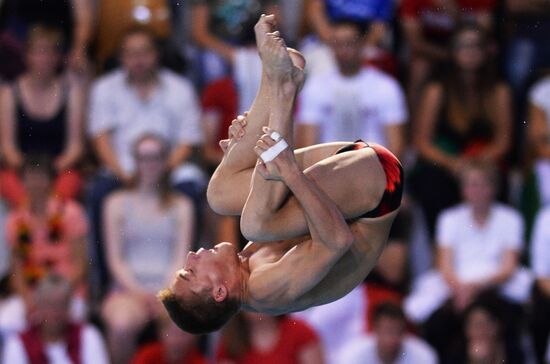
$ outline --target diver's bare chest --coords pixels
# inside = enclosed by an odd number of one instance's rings
[[[283,241],[263,243],[258,243],[250,242],[245,248],[242,253],[247,255],[249,259],[249,266],[251,271],[266,264],[276,263],[278,261],[286,254],[290,252],[296,245],[305,240],[304,238],[300,240]]]

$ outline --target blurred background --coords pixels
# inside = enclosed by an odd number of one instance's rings
[[[2,363],[279,363],[317,364],[378,363],[550,363],[550,75],[550,1],[541,0],[0,0],[0,335]],[[218,216],[206,205],[205,192],[209,177],[223,156],[218,146],[233,118],[251,107],[261,77],[261,65],[255,47],[253,26],[261,13],[274,13],[287,44],[301,51],[307,59],[307,80],[296,106],[296,147],[331,141],[363,139],[385,145],[399,157],[406,169],[406,193],[384,253],[364,283],[338,302],[283,317],[241,313],[220,332],[201,338],[180,332],[165,316],[154,294],[169,283],[175,268],[182,267],[187,251],[225,241],[244,244],[235,218]]]

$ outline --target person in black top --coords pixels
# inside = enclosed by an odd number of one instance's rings
[[[78,194],[81,182],[77,173],[73,170],[83,151],[82,130],[85,98],[84,91],[80,86],[70,84],[59,71],[61,52],[64,37],[58,29],[42,25],[36,25],[29,32],[26,45],[26,72],[12,84],[4,86],[0,92],[0,118],[1,152],[7,168],[2,171],[0,178],[0,192],[14,205],[24,203],[25,194],[16,173],[26,154],[45,154],[54,160],[54,166],[58,174],[56,185],[56,193],[62,198],[73,198]]]

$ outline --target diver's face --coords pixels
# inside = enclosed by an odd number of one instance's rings
[[[184,268],[176,272],[176,277],[172,286],[172,290],[176,295],[184,298],[193,295],[198,295],[220,283],[227,285],[237,278],[238,270],[234,268],[238,267],[239,260],[235,246],[229,243],[221,243],[208,250],[202,248],[195,252],[189,252]]]

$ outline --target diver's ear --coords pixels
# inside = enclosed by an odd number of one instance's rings
[[[224,301],[227,298],[228,292],[226,285],[220,284],[216,286],[215,286],[213,290],[213,297],[216,302],[220,302]]]

